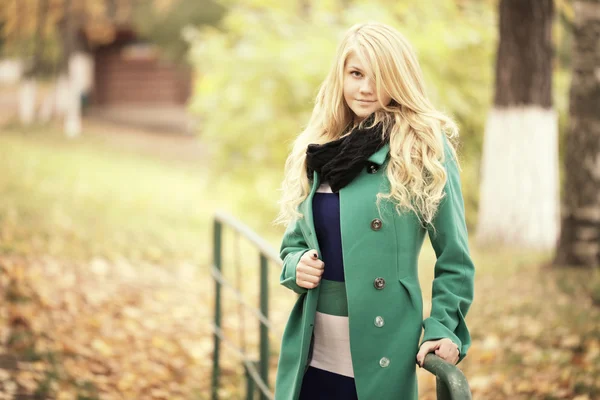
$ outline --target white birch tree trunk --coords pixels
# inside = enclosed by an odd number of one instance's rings
[[[64,83],[65,109],[65,132],[68,137],[76,137],[80,135],[82,126],[81,117],[81,97],[84,91],[88,89],[91,80],[92,60],[90,56],[82,53],[77,52],[70,57],[68,65],[68,76],[63,77]]]
[[[498,243],[542,249],[552,249],[556,244],[559,232],[560,220],[560,209],[558,179],[558,126],[557,115],[554,110],[533,106],[494,108],[487,119],[481,169],[480,202],[476,240],[481,244]]]
[[[37,86],[37,81],[33,78],[23,78],[19,90],[19,116],[20,122],[24,125],[29,125],[33,123],[35,118]]]
[[[56,86],[45,95],[39,110],[39,119],[41,123],[48,123],[52,118],[55,112],[55,102],[56,94],[55,96]]]
[[[67,107],[68,100],[69,96],[68,79],[68,75],[62,72],[57,78],[55,95],[56,111],[56,117],[64,117]]]
[[[525,248],[554,249],[559,233],[558,146],[558,120],[552,104],[552,24],[554,12],[554,0],[499,0],[500,37],[497,56],[494,106],[489,115],[485,130],[483,155],[481,165],[480,197],[476,239],[479,245],[503,244]]]
[[[73,138],[78,137],[81,133],[81,111],[80,92],[78,87],[71,74],[70,75],[68,81],[67,89],[66,105],[64,121],[64,131],[67,137]]]

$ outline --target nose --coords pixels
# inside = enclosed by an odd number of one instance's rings
[[[373,87],[374,85],[372,81],[369,77],[365,77],[362,82],[360,86],[360,92],[364,94],[372,94],[374,89]]]

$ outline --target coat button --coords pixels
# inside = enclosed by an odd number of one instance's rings
[[[376,317],[375,318],[374,323],[376,327],[383,327],[384,323],[384,321],[383,317],[379,316],[378,316]]]
[[[390,362],[391,361],[387,358],[386,357],[382,357],[379,362],[380,366],[383,368],[385,368],[389,366]]]
[[[379,277],[374,280],[374,287],[379,290],[383,289],[385,286],[385,279],[381,277]]]
[[[367,168],[367,172],[370,174],[375,174],[378,170],[378,168],[376,164],[369,164]]]
[[[376,218],[377,219],[372,220],[371,224],[371,228],[375,231],[376,231],[380,230],[382,226],[382,222],[381,220]]]

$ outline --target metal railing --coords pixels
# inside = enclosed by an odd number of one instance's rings
[[[472,398],[470,389],[466,377],[456,365],[449,363],[432,353],[428,353],[425,357],[423,368],[430,372],[436,376],[436,391],[438,400],[471,400]]]
[[[212,384],[212,400],[219,400],[220,363],[221,341],[236,353],[244,365],[246,382],[246,398],[252,400],[257,387],[260,392],[260,400],[274,399],[274,394],[270,391],[269,378],[269,331],[277,331],[268,319],[268,265],[270,260],[281,269],[282,263],[277,252],[262,238],[238,220],[222,212],[217,212],[214,217],[213,226],[213,257],[212,276],[215,282],[215,309],[213,329],[214,339]],[[230,227],[237,235],[241,235],[257,249],[259,254],[260,276],[259,308],[253,307],[244,297],[240,290],[226,280],[222,272],[223,262],[223,226]],[[259,360],[250,359],[244,348],[240,348],[224,334],[222,327],[222,288],[228,289],[240,305],[252,312],[259,322]],[[430,353],[426,355],[423,367],[436,376],[437,396],[438,400],[471,400],[471,393],[468,383],[464,375],[458,367],[443,360],[434,354]]]
[[[281,269],[282,263],[277,252],[262,238],[246,226],[225,213],[217,212],[214,217],[213,228],[213,260],[212,275],[215,281],[215,318],[213,326],[214,340],[212,387],[212,400],[218,400],[218,393],[220,373],[220,345],[222,341],[236,353],[244,364],[247,383],[247,399],[252,399],[256,385],[261,393],[260,400],[273,399],[275,395],[270,391],[268,382],[269,368],[269,346],[268,331],[273,328],[268,318],[268,260],[275,262]],[[225,280],[222,271],[222,238],[224,225],[232,229],[251,243],[259,251],[260,277],[259,299],[260,309],[251,306],[244,298],[241,292]],[[221,325],[222,317],[221,291],[222,287],[229,289],[233,294],[237,301],[254,314],[260,323],[259,334],[259,360],[253,360],[224,335]]]

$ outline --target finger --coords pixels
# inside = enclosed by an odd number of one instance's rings
[[[314,250],[309,250],[302,255],[301,260],[306,263],[307,262],[308,262],[311,260],[318,259],[318,255],[316,250],[312,249]]]
[[[313,283],[318,283],[320,280],[320,278],[321,277],[310,274],[302,272],[301,272],[297,274],[297,278],[303,281],[305,281]]]
[[[426,354],[433,352],[439,348],[441,344],[442,343],[438,340],[434,341],[433,340],[431,341],[427,341],[422,344],[419,352],[420,356],[421,367],[424,360]]]
[[[312,266],[316,268],[323,269],[324,265],[323,261],[318,258],[318,254],[316,250],[312,249],[314,250],[310,250],[305,254],[309,256],[307,258],[303,260],[306,264]]]
[[[460,350],[459,352],[458,347],[456,347],[454,354],[453,358],[452,356],[453,364],[457,364],[459,360],[460,356]]]
[[[435,354],[446,361],[450,363],[456,364],[458,360],[459,354],[457,346],[451,343],[447,345],[443,345],[435,351]]]
[[[436,353],[446,356],[450,354],[450,346],[444,343],[443,343],[436,349]]]
[[[443,342],[442,342],[440,347],[445,349],[449,355],[452,355],[459,352],[458,347],[453,341],[447,338],[442,339]]]
[[[459,354],[458,346],[453,342],[449,341],[442,346],[444,349],[446,353],[447,357],[452,358],[458,354]]]
[[[441,358],[447,361],[448,361],[448,354],[441,349],[436,349],[434,354]]]
[[[324,270],[325,269],[320,269],[310,266],[304,264],[300,264],[297,269],[297,273],[299,272],[307,275],[319,277],[323,274]]]
[[[324,267],[324,263],[322,260],[316,259],[309,259],[308,261],[307,259],[306,265],[308,265],[314,268],[319,269],[323,269]]]
[[[424,360],[426,354],[427,354],[435,349],[435,343],[431,342],[426,342],[424,343],[423,343],[417,354],[417,361],[422,368]]]
[[[451,354],[447,354],[443,356],[441,354],[440,357],[441,358],[447,362],[453,364],[453,365],[457,363],[458,361],[458,357]]]
[[[308,288],[312,288],[316,287],[319,283],[320,281],[320,277],[316,277],[314,276],[301,273],[297,273],[297,278],[296,280],[299,285],[300,286]]]

